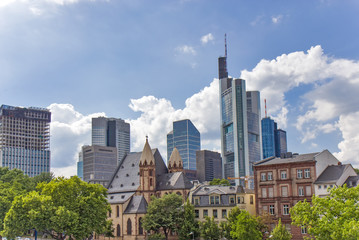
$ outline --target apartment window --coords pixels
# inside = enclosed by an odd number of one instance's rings
[[[262,198],[266,198],[267,196],[267,192],[266,188],[262,188]]]
[[[306,178],[310,178],[310,169],[305,169],[304,172],[304,177]]]
[[[219,196],[210,196],[210,204],[219,204]]]
[[[273,188],[268,188],[268,197],[271,197],[272,199],[273,195]]]
[[[287,179],[287,171],[281,171],[281,179]]]
[[[195,198],[194,200],[194,204],[197,205],[199,205],[199,198]]]
[[[230,200],[230,204],[235,204],[235,198],[234,197],[230,197],[229,200]]]
[[[269,205],[269,212],[272,216],[273,215],[275,214],[275,210],[274,205]]]
[[[306,196],[311,196],[312,195],[311,186],[306,186]]]
[[[288,197],[288,187],[287,186],[283,186],[281,187],[282,197]]]
[[[199,218],[199,210],[195,210],[195,218]]]
[[[222,218],[228,217],[227,216],[227,210],[226,209],[222,209]]]
[[[297,169],[297,178],[299,179],[303,178],[303,170],[301,169]]]
[[[241,197],[237,196],[237,204],[240,204],[241,202]]]
[[[320,185],[318,185],[318,189],[321,189],[323,187]]]
[[[218,217],[218,213],[216,209],[214,209],[213,212],[213,217],[216,218]]]
[[[205,209],[203,211],[203,217],[209,216],[208,215],[208,211],[209,210]]]
[[[283,207],[283,215],[289,215],[289,205],[288,204],[284,204]]]
[[[266,173],[261,173],[261,181],[266,181]]]
[[[301,229],[301,234],[307,234],[307,228],[304,226],[302,226]]]
[[[267,174],[267,178],[269,182],[270,181],[273,180],[273,176],[272,172],[268,172]]]
[[[298,195],[300,196],[304,196],[304,187],[303,186],[299,186],[298,189]]]

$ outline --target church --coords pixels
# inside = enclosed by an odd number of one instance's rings
[[[135,239],[146,239],[146,233],[141,224],[142,219],[146,213],[148,204],[152,196],[161,197],[166,194],[175,193],[183,197],[183,201],[185,201],[193,185],[183,172],[183,165],[182,160],[176,147],[172,153],[167,167],[157,148],[152,150],[146,137],[146,141],[142,152],[128,153],[123,159],[118,166],[108,185],[108,201],[111,206],[111,212],[108,217],[113,220],[114,235],[116,240],[124,239],[128,240]],[[176,235],[172,237],[176,240]]]

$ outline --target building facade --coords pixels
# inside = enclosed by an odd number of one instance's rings
[[[291,224],[290,212],[290,208],[294,206],[297,202],[306,199],[309,203],[315,191],[314,183],[319,175],[325,170],[328,165],[337,165],[339,161],[327,150],[325,150],[319,153],[315,153],[296,155],[287,154],[281,158],[277,158],[273,157],[262,160],[254,165],[254,173],[256,208],[256,215],[269,214],[275,222],[281,219],[282,222],[292,234],[292,239],[302,239],[306,234],[305,229],[300,228]]]
[[[285,131],[281,129],[276,129],[275,133],[275,137],[276,157],[280,157],[283,154],[287,152],[287,142],[286,131]]]
[[[206,150],[201,150],[196,152],[197,177],[197,179],[201,182],[207,181],[211,181],[215,178],[220,179],[222,179],[222,161],[220,153],[212,151]]]
[[[43,172],[50,172],[50,130],[51,114],[49,110],[44,108],[38,108],[32,107],[28,108],[16,107],[5,105],[1,105],[0,110],[0,166],[12,169],[16,168],[21,170],[26,174],[31,177],[41,174]]]
[[[82,149],[80,153],[79,151],[79,159],[77,163],[77,175],[82,181],[83,179],[83,154]]]
[[[200,133],[194,125],[189,119],[182,120],[173,122],[173,131],[167,134],[167,156],[168,162],[174,148],[177,148],[182,159],[183,163],[183,168],[186,170],[191,170],[196,171],[196,151],[200,150]]]
[[[86,146],[82,147],[83,165],[83,180],[87,182],[94,183],[102,184],[103,186],[107,186],[109,181],[114,173],[117,166],[117,150],[115,147],[111,147],[94,145],[92,146]]]
[[[99,117],[97,118],[92,118],[92,145],[115,147],[117,148],[118,164],[122,160],[125,155],[130,152],[130,124],[121,119],[117,118],[111,118]]]
[[[287,144],[286,131],[285,131],[281,129],[277,129],[277,123],[269,117],[266,117],[261,120],[262,132],[262,139],[263,159],[264,159],[275,156],[277,157],[281,157],[281,155],[287,153]]]

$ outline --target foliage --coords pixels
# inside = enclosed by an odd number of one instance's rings
[[[178,231],[179,239],[182,240],[186,240],[191,236],[192,236],[190,233],[194,234],[194,238],[195,237],[199,235],[199,224],[197,220],[195,218],[194,206],[189,202],[189,198],[183,206],[183,210],[180,223],[178,227]]]
[[[208,184],[212,185],[216,185],[229,186],[231,185],[229,181],[226,179],[219,179],[215,178]]]
[[[147,213],[143,219],[143,228],[148,231],[153,231],[158,234],[162,228],[165,235],[165,239],[168,239],[168,234],[177,230],[178,224],[181,220],[181,213],[182,197],[175,194],[169,194],[160,198],[152,197],[147,209]]]
[[[221,236],[226,238],[227,239],[231,239],[231,237],[230,233],[232,229],[232,227],[235,223],[237,221],[237,217],[241,212],[241,211],[238,207],[234,207],[229,213],[227,217],[226,218],[227,221],[223,222],[220,223],[221,235]]]
[[[260,226],[256,218],[252,216],[246,211],[241,211],[237,217],[236,222],[230,227],[232,228],[230,233],[231,237],[231,239],[240,239],[253,240],[262,239],[262,234],[260,230]]]
[[[331,189],[329,196],[322,198],[315,196],[312,197],[312,204],[306,201],[297,203],[291,210],[291,215],[293,224],[307,227],[308,233],[319,240],[326,239],[359,239],[359,187],[352,188],[348,188],[345,184],[344,187],[339,187]]]
[[[292,235],[291,234],[281,222],[281,219],[279,219],[277,226],[272,230],[271,234],[270,239],[275,240],[290,240],[292,239]]]
[[[265,211],[257,217],[257,222],[258,220],[260,231],[261,229],[262,234],[266,234],[269,233],[268,231],[272,223],[273,225],[275,222],[272,217],[268,212]]]
[[[201,235],[204,239],[209,240],[215,240],[220,239],[220,229],[217,224],[214,220],[214,217],[210,218],[207,216],[206,215],[205,221],[201,223],[200,224],[200,229]]]
[[[54,180],[54,173],[50,172],[42,172],[42,173],[38,175],[31,178],[31,180],[34,184],[35,188],[37,185],[37,184],[42,182],[49,183],[53,178]]]
[[[358,168],[354,168],[355,171],[358,175],[359,173],[359,169]]]
[[[148,236],[148,240],[164,240],[165,238],[166,237],[159,233],[155,233],[153,234],[152,234]]]
[[[44,182],[38,184],[37,191],[33,191],[25,195],[21,195],[15,198],[10,209],[5,218],[3,235],[9,238],[13,238],[23,234],[26,230],[35,228],[38,231],[46,233],[55,239],[81,239],[88,237],[94,232],[100,234],[108,232],[107,229],[110,225],[107,220],[107,214],[110,209],[106,199],[107,191],[104,187],[98,184],[91,184],[81,181],[78,177],[74,176],[69,179],[62,178],[57,178],[48,183]]]

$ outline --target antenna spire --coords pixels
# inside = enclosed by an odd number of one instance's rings
[[[226,34],[225,35],[225,57],[227,57],[227,47]]]
[[[267,112],[266,99],[264,99],[265,107],[265,118],[267,118]]]

